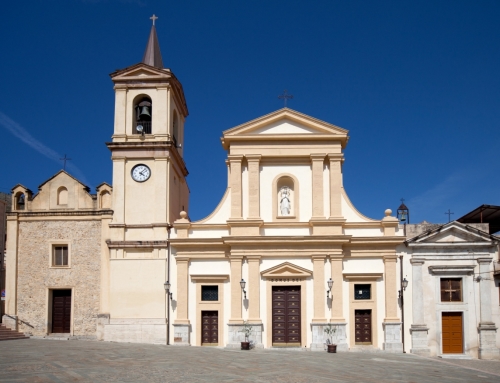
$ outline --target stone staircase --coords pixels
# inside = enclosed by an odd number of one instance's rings
[[[0,341],[7,340],[25,339],[29,339],[30,338],[26,336],[22,333],[7,328],[3,325],[0,324]]]

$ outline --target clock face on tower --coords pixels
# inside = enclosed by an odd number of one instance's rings
[[[150,177],[151,176],[151,172],[149,167],[143,164],[138,164],[133,167],[131,173],[132,179],[136,181],[137,182],[143,182],[147,181]]]

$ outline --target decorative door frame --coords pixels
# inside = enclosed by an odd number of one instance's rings
[[[218,311],[218,340],[219,346],[225,345],[224,340],[225,327],[224,308],[224,286],[229,280],[229,275],[190,275],[191,281],[196,284],[196,323],[194,327],[195,329],[195,346],[202,346],[202,311]],[[218,301],[201,301],[201,285],[206,286],[218,286]]]

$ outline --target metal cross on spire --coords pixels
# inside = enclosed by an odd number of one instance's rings
[[[69,158],[68,158],[66,154],[65,154],[63,158],[60,158],[60,161],[61,159],[64,163],[63,168],[64,171],[65,169],[67,160],[68,161],[73,159]]]
[[[153,26],[155,26],[155,20],[156,20],[158,19],[157,15],[156,17],[154,13],[152,17],[149,18],[153,21],[152,22]]]
[[[293,99],[293,95],[287,93],[289,92],[285,89],[282,95],[278,96],[278,99],[283,99],[284,101],[284,106],[286,109],[287,105],[287,100],[289,99]]]
[[[454,214],[449,208],[447,213],[446,211],[444,214],[448,215],[449,223],[451,220],[451,215]]]

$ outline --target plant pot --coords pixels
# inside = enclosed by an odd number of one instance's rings
[[[327,352],[330,353],[336,353],[337,345],[335,344],[328,344],[327,347],[328,348]]]
[[[244,350],[250,350],[250,342],[241,342],[241,349]]]

